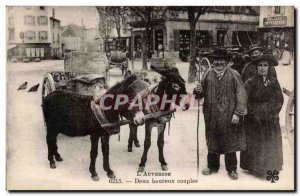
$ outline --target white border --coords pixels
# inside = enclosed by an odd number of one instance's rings
[[[292,5],[299,9],[299,1],[293,0],[278,1],[270,0],[258,0],[244,1],[228,0],[224,1],[210,0],[172,0],[154,1],[128,0],[124,1],[116,0],[102,1],[96,0],[72,1],[68,1],[54,0],[38,0],[40,1],[32,0],[23,1],[13,0],[2,0],[0,10],[1,13],[0,18],[0,24],[3,34],[0,38],[0,52],[1,50],[0,57],[0,92],[2,92],[0,96],[0,108],[2,108],[0,115],[0,137],[2,146],[0,152],[0,183],[1,195],[8,195],[9,193],[5,190],[6,180],[5,166],[6,162],[6,117],[6,64],[6,35],[6,10],[5,5],[44,5],[75,6],[81,6],[108,5],[141,5],[139,6],[148,5],[250,5],[254,6],[259,5]],[[49,195],[62,195],[62,193],[46,193]],[[152,192],[156,195],[161,195],[166,193],[158,193]],[[296,24],[298,28],[299,21],[297,19]],[[299,57],[299,51],[297,48],[297,57]],[[300,68],[298,66],[298,76],[299,78],[299,72]],[[297,141],[298,141],[300,133],[298,133]],[[102,195],[108,193],[96,193]],[[299,157],[299,149],[298,151],[297,157]],[[297,41],[299,38],[297,32]],[[184,193],[179,193],[181,195],[186,194]],[[299,87],[299,83],[297,83],[297,87]],[[141,194],[140,192],[135,194]],[[197,194],[203,194],[202,192]],[[257,195],[261,195],[256,193],[255,193]],[[215,195],[216,193],[212,194]]]

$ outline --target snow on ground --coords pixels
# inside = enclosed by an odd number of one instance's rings
[[[28,87],[41,82],[44,73],[53,70],[63,70],[63,61],[43,61],[38,63],[8,63],[7,68],[7,188],[20,190],[67,189],[101,190],[106,189],[116,190],[133,189],[191,189],[200,190],[231,189],[293,189],[294,173],[293,162],[293,155],[283,132],[284,167],[278,182],[274,183],[255,177],[238,168],[239,180],[233,181],[228,178],[224,165],[223,155],[221,161],[220,173],[209,176],[202,176],[201,169],[206,167],[206,156],[207,150],[205,141],[203,113],[200,113],[199,144],[200,152],[200,173],[197,183],[178,183],[177,180],[197,180],[197,158],[196,154],[197,122],[197,110],[183,111],[177,111],[171,122],[170,135],[166,128],[165,135],[165,142],[164,153],[172,177],[161,177],[137,176],[137,171],[143,149],[144,133],[144,126],[138,128],[138,132],[141,148],[134,148],[132,153],[127,152],[127,144],[129,132],[128,126],[121,127],[120,143],[116,135],[110,138],[110,165],[115,174],[124,183],[110,183],[102,167],[102,155],[100,146],[96,167],[100,180],[96,182],[92,181],[88,170],[89,164],[90,141],[88,137],[72,138],[62,135],[58,135],[58,147],[64,161],[57,163],[57,169],[50,169],[47,156],[46,134],[41,107],[41,87],[36,94],[23,91],[16,91],[19,85],[28,80]],[[158,150],[156,145],[157,133],[155,128],[152,132],[152,144],[148,154],[145,172],[162,172],[158,158]],[[279,81],[281,85],[289,89],[293,89],[294,66],[276,66]],[[120,70],[111,70],[111,85],[122,78]],[[188,64],[179,62],[177,65],[183,77],[187,79]],[[150,183],[152,179],[175,179],[175,184]],[[285,103],[280,115],[280,123],[284,128],[285,107],[288,99],[285,95]],[[135,183],[136,178],[150,180],[149,184]],[[187,88],[190,93],[196,84],[188,84]],[[141,61],[135,63],[135,69],[141,69]]]

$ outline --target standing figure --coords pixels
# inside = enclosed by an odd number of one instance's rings
[[[253,61],[259,58],[263,55],[263,48],[258,45],[259,44],[254,44],[249,47],[250,59],[250,61],[246,62],[242,71],[241,76],[243,82],[245,83],[247,79],[248,79],[254,76],[257,72],[257,68],[255,64],[253,64]],[[274,67],[270,67],[269,74],[271,76],[277,78],[276,72]]]
[[[210,175],[218,172],[220,165],[220,155],[225,154],[225,164],[228,174],[231,179],[238,179],[237,168],[237,161],[236,152],[246,149],[245,133],[242,127],[242,123],[240,123],[242,116],[246,114],[247,100],[247,96],[242,81],[238,72],[232,69],[227,65],[231,57],[228,55],[226,50],[222,49],[216,49],[212,54],[214,68],[205,72],[201,84],[201,88],[198,88],[200,93],[200,97],[204,97],[203,112],[204,113],[205,125],[206,140],[208,148],[207,162],[207,168],[202,171],[203,175]]]
[[[283,162],[282,145],[282,138],[279,120],[279,113],[282,107],[283,101],[283,97],[281,89],[277,79],[268,74],[270,68],[277,64],[276,60],[269,56],[265,55],[253,62],[257,65],[258,71],[255,76],[247,80],[245,84],[245,88],[248,95],[248,113],[245,119],[245,129],[247,145],[247,149],[241,152],[241,168],[255,173],[259,175],[266,175],[268,170],[274,170],[281,171]]]

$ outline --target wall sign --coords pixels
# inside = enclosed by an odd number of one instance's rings
[[[286,26],[287,22],[287,16],[278,16],[276,17],[272,17],[264,18],[263,21],[264,26],[276,26],[274,27],[282,26]]]

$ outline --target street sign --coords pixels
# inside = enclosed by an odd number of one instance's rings
[[[272,17],[264,18],[263,21],[264,26],[276,26],[274,27],[286,26],[287,22],[287,16],[279,16],[275,17]]]

